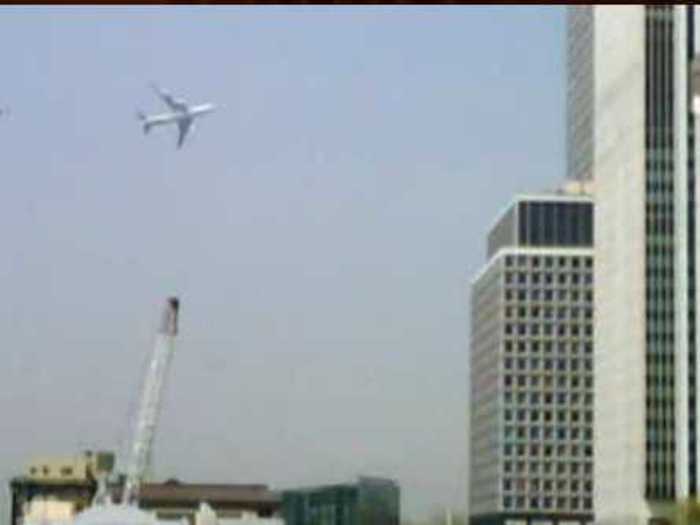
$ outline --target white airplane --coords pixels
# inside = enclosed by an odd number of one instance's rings
[[[212,112],[216,107],[214,104],[188,105],[184,100],[175,98],[167,92],[154,85],[151,86],[159,96],[171,110],[172,112],[148,116],[139,111],[137,116],[143,123],[143,131],[147,134],[151,127],[165,124],[176,123],[178,127],[179,131],[177,146],[178,150],[182,145],[184,140],[196,117]]]

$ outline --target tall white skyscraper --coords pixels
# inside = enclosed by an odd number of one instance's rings
[[[698,457],[700,372],[698,354],[697,264],[699,243],[696,216],[698,196],[695,161],[699,149],[688,91],[689,65],[699,41],[694,6],[653,5],[645,6],[584,6],[568,8],[568,163],[571,177],[595,179],[595,485],[594,505],[597,523],[639,524],[669,518],[676,501],[698,493],[700,478]]]

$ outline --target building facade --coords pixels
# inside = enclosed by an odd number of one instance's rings
[[[690,63],[697,50],[698,35],[696,8],[692,6],[653,5],[645,6],[583,6],[570,8],[568,21],[569,47],[569,128],[581,131],[569,134],[569,158],[592,158],[591,171],[596,187],[595,221],[596,234],[595,375],[596,381],[595,496],[596,516],[601,523],[640,523],[671,518],[676,501],[698,494],[699,472],[698,451],[699,420],[697,416],[700,373],[698,355],[697,262],[698,230],[696,222],[697,191],[695,161],[698,145],[688,89]]]
[[[593,519],[593,206],[589,195],[558,194],[519,196],[503,212],[491,230],[488,241],[488,261],[471,285],[469,507],[471,524],[478,525],[588,523]]]
[[[400,487],[395,481],[381,478],[360,477],[356,483],[330,485],[301,489],[285,490],[282,495],[282,514],[286,525],[400,525]]]
[[[53,523],[71,523],[78,514],[90,506],[97,491],[99,476],[111,474],[114,464],[114,454],[110,452],[88,452],[73,458],[38,458],[29,464],[24,475],[15,477],[9,483],[11,502],[10,525],[25,525]],[[158,520],[185,520],[192,525],[198,522],[198,516],[215,515],[220,524],[278,525],[282,502],[281,495],[262,484],[233,484],[187,483],[172,479],[162,483],[145,483],[141,486],[138,503],[139,508],[150,513]],[[113,501],[120,502],[124,484],[123,475],[112,476],[109,485]],[[201,506],[204,502],[211,513],[203,512]]]

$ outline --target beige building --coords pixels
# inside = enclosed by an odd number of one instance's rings
[[[38,457],[30,462],[24,474],[11,480],[11,525],[46,523],[62,524],[70,522],[77,514],[90,505],[97,489],[97,480],[103,475],[110,475],[114,467],[114,454],[109,452],[87,452],[75,457]],[[222,524],[227,521],[278,525],[274,518],[280,513],[282,497],[262,484],[232,484],[184,483],[174,479],[161,483],[145,483],[140,489],[139,508],[152,512],[158,520],[185,520],[190,523],[195,524],[202,503],[207,503]],[[114,501],[119,501],[123,484],[119,481],[113,483],[112,492]]]

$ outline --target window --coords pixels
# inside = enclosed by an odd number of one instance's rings
[[[61,476],[66,477],[72,476],[73,474],[73,468],[69,467],[62,467],[60,471],[61,475]]]

